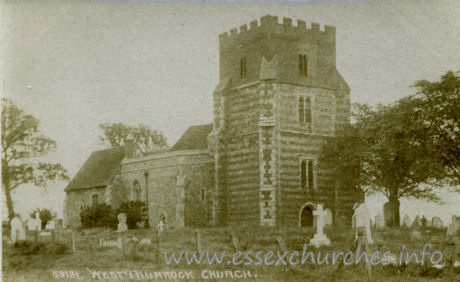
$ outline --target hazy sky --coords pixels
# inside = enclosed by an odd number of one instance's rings
[[[124,3],[48,1],[33,2],[13,1],[7,3],[3,1],[1,15],[0,70],[2,96],[10,98],[20,107],[40,120],[43,133],[57,141],[58,149],[48,157],[64,165],[73,177],[92,151],[103,147],[99,139],[99,123],[120,122],[133,125],[143,123],[164,132],[170,144],[174,143],[189,125],[212,122],[212,92],[218,81],[218,35],[268,14],[302,20],[337,26],[337,68],[351,87],[352,101],[374,104],[391,102],[410,93],[409,86],[417,79],[436,79],[448,70],[460,70],[460,1],[437,1],[335,2],[307,4],[182,4]],[[62,202],[64,183],[57,183],[50,186],[49,192],[38,191],[29,187],[17,192],[16,199],[20,208],[31,208],[31,201],[52,196],[55,200],[46,202]]]

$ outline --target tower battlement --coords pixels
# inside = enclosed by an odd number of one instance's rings
[[[268,33],[288,37],[292,37],[299,40],[303,38],[308,40],[309,39],[319,40],[330,43],[335,43],[336,30],[334,26],[324,25],[321,30],[319,23],[311,23],[310,27],[307,27],[306,21],[301,20],[297,20],[297,24],[295,27],[291,18],[283,18],[281,24],[276,16],[267,15],[260,18],[260,22],[256,20],[251,21],[249,27],[245,24],[238,29],[237,28],[231,29],[229,33],[225,32],[219,35],[219,43],[222,47],[234,45],[234,43],[238,43],[255,38]]]

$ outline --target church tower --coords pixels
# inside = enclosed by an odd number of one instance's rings
[[[299,20],[295,26],[290,18],[284,18],[280,24],[276,16],[264,16],[258,21],[252,21],[249,27],[245,25],[219,36],[220,80],[214,92],[214,120],[213,130],[208,138],[211,151],[214,155],[215,167],[215,190],[213,212],[216,224],[227,225],[250,224],[260,226],[295,226],[313,224],[310,214],[317,204],[322,204],[336,215],[343,214],[342,209],[350,213],[356,197],[337,190],[333,176],[318,161],[321,145],[349,122],[350,110],[350,88],[336,69],[336,29],[326,25],[322,31],[318,24],[313,23],[307,29],[306,22]]]

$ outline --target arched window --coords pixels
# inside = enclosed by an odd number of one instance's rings
[[[314,169],[313,165],[313,161],[312,160],[308,162],[308,187],[309,189],[313,189],[314,187],[314,173],[313,169]]]
[[[301,165],[301,178],[300,176],[301,182],[301,187],[303,191],[306,190],[307,186],[307,168],[306,161],[304,160],[302,160]]]
[[[131,200],[134,201],[141,201],[141,188],[139,183],[137,180],[133,183],[132,194]]]

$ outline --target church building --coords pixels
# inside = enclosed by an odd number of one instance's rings
[[[146,152],[131,140],[126,140],[124,146],[94,152],[66,188],[65,224],[71,227],[79,226],[79,211],[84,206],[104,202],[116,206],[127,199],[147,202],[150,227],[155,228],[160,220],[171,226],[234,226],[241,225],[291,227],[313,225],[313,211],[319,203],[331,211],[335,222],[351,221],[353,204],[364,197],[358,190],[340,190],[330,170],[319,162],[319,154],[323,144],[350,121],[350,89],[336,68],[336,28],[326,25],[323,30],[314,22],[307,28],[306,22],[299,20],[295,26],[290,18],[283,18],[281,24],[276,16],[264,16],[260,20],[219,35],[220,79],[213,93],[214,109],[213,123],[189,127],[175,145],[164,151]]]

